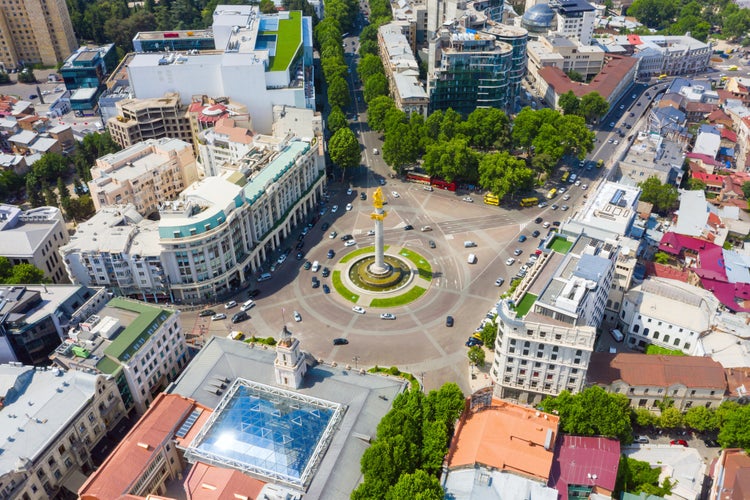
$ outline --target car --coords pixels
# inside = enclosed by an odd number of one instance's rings
[[[566,201],[570,199],[570,195],[566,193],[563,197],[563,201],[564,200]]]
[[[706,447],[711,448],[719,447],[720,446],[718,442],[712,439],[704,439],[704,443]]]
[[[427,225],[426,226],[422,226],[419,231],[426,232],[432,231],[432,230],[431,226]]]
[[[505,278],[499,277],[495,282],[495,286],[502,286],[505,280],[503,279]]]
[[[482,347],[484,344],[481,340],[474,337],[469,337],[468,341],[464,344],[468,347],[479,346]]]
[[[337,237],[338,233],[335,231],[331,231],[329,234],[329,239],[333,239]]]
[[[543,218],[542,217],[538,217],[533,221],[538,224],[542,222],[543,220]]]
[[[237,323],[248,320],[249,319],[249,315],[244,311],[240,311],[232,316],[232,320],[231,318],[232,323]]]
[[[224,308],[226,309],[230,309],[237,306],[237,302],[233,300],[229,301],[230,302],[225,303]]]
[[[556,204],[552,204],[550,208],[553,210],[556,210],[560,207]]]
[[[647,436],[646,436],[640,435],[642,436],[637,436],[634,440],[634,442],[641,444],[648,444],[649,442],[649,440]]]
[[[423,185],[423,190],[432,192],[435,189],[431,186],[426,186],[428,185],[424,186]]]
[[[257,289],[253,289],[248,292],[248,297],[250,298],[254,298],[258,296],[261,292],[261,290]]]
[[[575,182],[575,186],[579,186],[581,185],[581,181],[580,180],[576,180]]]
[[[338,210],[338,205],[333,205],[331,208],[331,212],[334,213],[336,213]]]
[[[635,115],[632,111],[630,114],[630,117],[634,117]]]
[[[612,144],[614,141],[615,140],[611,138],[606,141],[610,144]]]
[[[330,226],[331,225],[327,222],[326,222],[322,224],[321,229],[322,231],[326,231]]]
[[[565,187],[561,187],[558,189],[558,193],[561,194],[565,192],[566,190],[566,188]]]
[[[302,319],[301,316],[298,311],[295,310],[293,313],[293,315],[295,322],[301,322]]]
[[[317,277],[313,276],[311,283],[313,289],[315,289],[319,288],[321,283]]]
[[[369,231],[368,229],[367,236],[373,236],[375,235],[375,231],[371,229]]]
[[[356,241],[352,239],[345,242],[345,247],[350,247],[356,245]]]
[[[633,94],[631,97],[631,99],[635,99],[637,98],[637,94]]]
[[[434,240],[430,240],[429,239],[428,244],[432,249],[436,248],[436,245]]]
[[[391,192],[391,193],[394,198],[400,198],[400,196],[398,192],[394,191]]]
[[[324,207],[320,209],[319,214],[321,216],[325,215],[327,211],[327,209],[328,208]]]
[[[310,230],[310,228],[309,227],[305,227],[305,229],[304,227],[301,234],[303,235],[303,236],[308,234]]]
[[[304,246],[304,240],[300,240],[295,246],[295,247],[297,250],[301,250]]]
[[[211,318],[212,321],[216,321],[226,319],[226,314],[222,313],[217,313],[219,314],[214,314]]]
[[[380,315],[380,319],[387,320],[395,320],[396,318],[396,316],[394,314],[390,313],[381,313]]]
[[[335,251],[333,249],[329,249],[327,253],[327,258],[331,259],[334,258],[335,255]]]
[[[550,223],[549,221],[545,221],[543,225],[544,228],[548,228],[550,227]]]
[[[448,327],[453,327],[454,323],[454,319],[453,316],[449,315],[447,316],[446,317],[445,326]]]
[[[212,316],[215,314],[216,314],[214,310],[210,309],[206,309],[208,310],[204,310],[199,313],[199,317],[205,317]]]
[[[535,229],[532,233],[532,237],[536,238],[537,237],[540,235],[540,231],[536,230]]]
[[[527,237],[523,234],[519,236],[518,241],[519,242],[523,243],[524,242],[527,240]]]
[[[563,205],[559,208],[563,211],[567,211],[569,208],[569,206],[567,205]]]
[[[632,127],[630,124],[626,124],[626,129],[631,129]]]
[[[277,260],[277,264],[281,265],[282,264],[284,263],[287,257],[287,255],[286,254],[282,254]]]
[[[347,212],[348,211],[351,211],[353,207],[351,203],[348,203],[345,208]]]
[[[555,227],[559,227],[561,224],[561,222],[559,221],[555,221],[551,224]]]
[[[414,229],[413,225],[409,224],[407,224],[404,228],[405,231],[413,230]]]
[[[333,345],[337,346],[340,345],[346,345],[349,343],[347,339],[343,338],[334,338],[333,341]]]
[[[522,251],[520,248],[516,248],[518,249],[515,249],[513,253],[514,253],[515,256],[517,256],[521,255]]]
[[[296,260],[302,260],[302,259],[304,256],[304,252],[300,251],[295,255]]]
[[[365,192],[361,192],[360,195],[360,199],[362,200],[366,200],[367,198],[367,196]]]
[[[619,140],[614,140],[613,143],[614,145],[618,145],[619,144]],[[625,134],[621,135],[624,136],[624,135]]]
[[[610,127],[614,127],[615,125],[615,123],[614,122],[610,122],[609,125]]]
[[[330,274],[330,269],[326,267],[324,267],[322,271],[322,276],[324,277],[328,277]]]
[[[524,272],[524,273],[528,271],[529,270],[529,266],[526,264],[525,264],[521,266],[519,270],[520,272]]]
[[[625,105],[620,105],[619,108],[620,110],[624,110],[625,109]]]
[[[352,188],[348,188],[346,194],[348,195],[352,195],[353,191]]]
[[[366,312],[366,311],[363,307],[359,306],[353,306],[352,309],[352,311],[358,314],[365,314]]]
[[[387,182],[383,179],[379,179],[379,184],[380,186],[384,186],[386,183]]]
[[[311,266],[312,268],[312,263],[310,261],[306,261],[303,266],[304,269],[306,270],[310,270]]]
[[[586,190],[588,187],[588,185],[586,184],[582,184],[581,187],[582,190]]]
[[[641,103],[639,102],[635,105],[640,106],[641,106]]]
[[[548,203],[546,202],[541,202],[537,205],[539,209],[540,208],[544,208],[548,206]]]
[[[509,257],[505,262],[505,264],[509,266],[514,264],[515,262],[515,258],[511,257]]]
[[[469,196],[466,196],[462,198],[462,201],[470,203],[472,203],[474,202],[473,198]]]
[[[350,234],[346,234],[340,237],[341,241],[348,241],[353,239],[353,236]]]
[[[672,440],[670,441],[670,445],[678,445],[682,446],[687,447],[689,446],[687,442],[683,439],[675,439],[677,440]]]
[[[38,95],[36,94],[31,94],[30,96],[29,94],[29,99],[34,99],[38,98]]]
[[[323,291],[325,294],[329,294],[330,293],[330,289],[328,285],[327,284],[323,284]]]

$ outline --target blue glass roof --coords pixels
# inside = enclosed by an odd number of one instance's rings
[[[214,464],[233,467],[296,486],[305,486],[311,477],[314,468],[328,445],[334,425],[344,410],[342,405],[302,395],[297,393],[238,379],[233,385],[212,416],[191,445],[187,454]]]

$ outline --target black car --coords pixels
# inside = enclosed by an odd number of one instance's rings
[[[328,285],[327,284],[323,284],[323,291],[325,294],[329,294],[330,293],[330,289]]]
[[[533,221],[538,224],[541,223],[542,223],[543,219],[542,217],[538,217]]]
[[[434,241],[435,240],[429,240],[428,245],[429,243],[430,248],[434,249],[435,247],[436,249],[436,245]]]
[[[335,251],[333,249],[329,249],[329,251],[327,253],[327,257],[328,259],[332,259],[335,255]]]
[[[249,315],[244,311],[240,311],[232,316],[232,320],[231,318],[232,323],[238,323],[249,319]]]
[[[536,230],[535,229],[532,233],[532,237],[536,238],[537,237],[540,235],[540,231]]]
[[[454,318],[450,315],[446,317],[446,323],[445,321],[446,327],[453,327],[454,323]]]
[[[464,344],[468,347],[477,346],[482,346],[484,345],[482,341],[481,340],[474,337],[469,337],[468,341]]]
[[[552,224],[553,226],[558,227],[561,225],[560,221],[554,221]]]
[[[409,231],[407,230],[412,230],[414,229],[413,225],[406,225],[404,228],[404,230]]]
[[[312,288],[315,289],[320,287],[320,282],[318,278],[314,276],[312,279]]]
[[[258,289],[254,289],[249,291],[248,296],[250,298],[254,298],[258,296],[261,292],[262,291]]]
[[[324,267],[322,271],[322,275],[324,278],[329,276],[330,275],[330,271],[329,268],[325,267]]]
[[[199,315],[201,317],[209,317],[214,315],[215,314],[216,314],[214,310],[208,309],[200,312]]]
[[[367,198],[367,197],[366,193],[362,192],[360,194],[360,199],[362,200],[366,200]]]
[[[344,338],[336,338],[334,339],[333,340],[333,345],[346,345],[348,344],[348,340]]]
[[[346,234],[340,237],[341,241],[348,241],[353,239],[353,236],[350,234]]]
[[[720,446],[718,442],[716,440],[710,439],[704,439],[704,443],[706,447],[711,448],[719,447]]]
[[[296,260],[302,260],[303,256],[304,258],[304,253],[301,251],[296,254]]]
[[[330,224],[326,222],[322,224],[321,229],[322,231],[326,231],[330,226]]]

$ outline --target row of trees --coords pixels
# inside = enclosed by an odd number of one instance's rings
[[[592,123],[606,115],[609,109],[609,103],[597,92],[591,92],[579,98],[571,90],[559,96],[558,103],[565,115],[575,115],[582,116],[588,123]]]
[[[465,402],[462,392],[456,384],[448,383],[425,396],[421,391],[413,390],[398,395],[394,400],[392,409],[380,422],[377,429],[377,437],[361,458],[361,465],[364,481],[351,495],[352,500],[394,500],[412,498],[427,500],[440,500],[445,496],[438,479],[443,461],[448,449],[454,425],[464,408]]]

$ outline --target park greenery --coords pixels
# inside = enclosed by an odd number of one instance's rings
[[[0,257],[0,283],[13,285],[18,284],[39,284],[49,282],[44,276],[44,272],[31,264],[23,263],[12,265],[9,259],[5,257]]]
[[[454,425],[464,408],[465,402],[463,394],[456,384],[448,383],[426,395],[417,390],[410,390],[400,394],[394,399],[391,411],[383,417],[377,428],[377,437],[361,458],[361,469],[365,480],[351,494],[353,500],[418,498],[425,500],[439,500],[445,496],[438,479],[453,431]]]

